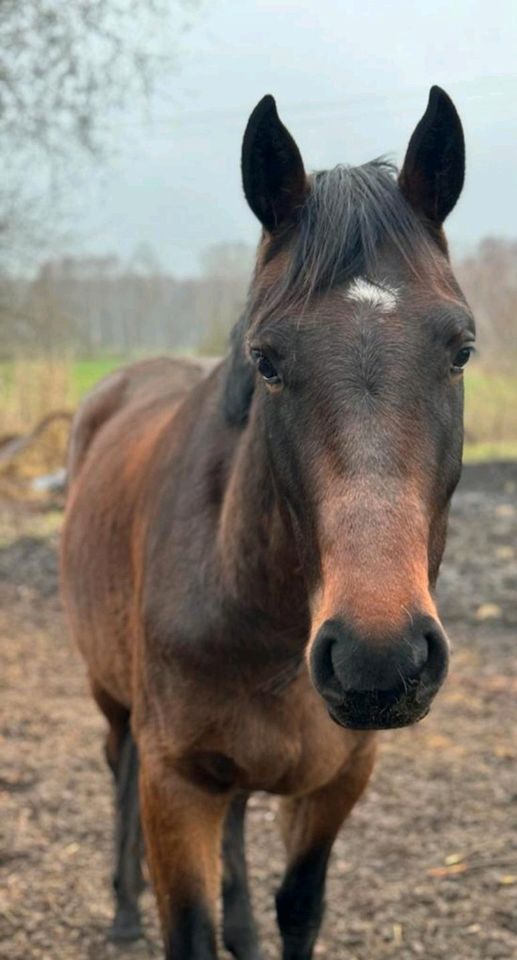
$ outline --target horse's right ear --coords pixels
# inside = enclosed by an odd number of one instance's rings
[[[303,204],[307,189],[307,180],[301,155],[294,140],[279,118],[274,98],[268,94],[256,106],[249,119],[243,140],[242,153],[242,174],[244,193],[250,208],[269,233],[286,226],[294,219],[296,212]]]

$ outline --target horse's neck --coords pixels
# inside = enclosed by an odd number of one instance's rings
[[[146,493],[153,502],[145,545],[147,564],[145,608],[150,629],[169,643],[174,641],[176,623],[181,623],[180,635],[189,638],[181,654],[215,668],[223,650],[239,672],[247,665],[253,673],[275,683],[280,675],[285,679],[302,658],[308,631],[307,597],[290,525],[282,516],[269,467],[265,436],[255,410],[247,427],[238,432],[224,420],[217,374],[194,390],[162,438],[153,467],[146,470]]]
[[[217,546],[218,562],[221,566],[224,581],[234,597],[240,598],[245,606],[258,609],[278,623],[280,629],[297,631],[306,617],[306,590],[291,528],[279,503],[269,465],[264,430],[259,417],[255,416],[241,436],[229,476],[221,511]]]

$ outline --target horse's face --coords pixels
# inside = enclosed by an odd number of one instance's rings
[[[354,728],[383,728],[410,724],[424,716],[447,671],[448,643],[431,594],[443,552],[449,500],[459,478],[461,466],[463,403],[462,373],[474,340],[472,317],[448,265],[440,226],[462,186],[462,131],[450,101],[437,92],[431,98],[434,160],[430,158],[426,118],[416,129],[398,187],[380,164],[364,168],[360,174],[338,169],[307,182],[296,147],[270,105],[252,131],[265,157],[264,137],[283,149],[273,171],[276,182],[264,198],[264,179],[257,198],[243,157],[245,191],[267,230],[261,248],[244,348],[257,370],[255,415],[264,422],[273,479],[299,545],[310,594],[312,626],[307,658],[313,681],[336,722]],[[283,163],[294,198],[293,212],[288,216],[286,181],[278,182]],[[325,283],[325,256],[335,256],[331,283]],[[435,175],[442,154],[446,155],[449,179]],[[461,173],[451,185],[451,155],[461,165]],[[406,200],[435,234],[427,236]],[[442,191],[435,197],[421,170]],[[387,220],[375,227],[375,214]],[[402,240],[396,240],[398,214]]]
[[[444,546],[448,504],[461,468],[463,391],[462,372],[472,341],[471,317],[463,299],[421,287],[409,274],[385,272],[376,283],[359,278],[315,302],[302,319],[287,316],[249,328],[249,349],[265,382],[257,387],[266,427],[269,458],[280,498],[288,510],[301,549],[311,593],[312,633],[308,659],[313,679],[336,719],[352,726],[390,726],[412,722],[423,715],[446,672],[447,644],[430,591],[435,582]]]

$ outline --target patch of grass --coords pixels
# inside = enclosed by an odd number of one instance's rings
[[[73,409],[87,392],[101,379],[113,370],[127,363],[127,359],[110,357],[76,360],[65,357],[26,358],[20,357],[10,361],[0,362],[0,434],[29,429],[42,417],[51,410],[68,408]]]
[[[465,463],[517,460],[517,440],[515,441],[508,441],[480,443],[466,443],[465,445],[463,458]]]
[[[517,374],[495,371],[474,364],[465,372],[465,432],[466,456],[470,459],[513,458],[517,457]]]
[[[102,358],[75,360],[72,366],[72,386],[74,394],[77,400],[81,399],[97,382],[109,373],[128,362],[127,359],[121,358],[106,357]]]

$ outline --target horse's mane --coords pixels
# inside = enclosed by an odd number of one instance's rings
[[[244,336],[248,325],[247,320],[259,302],[262,310],[268,313],[281,305],[285,308],[295,305],[303,307],[314,295],[351,281],[359,275],[367,277],[378,273],[380,253],[391,248],[401,256],[413,272],[418,273],[420,264],[425,260],[428,268],[439,252],[423,223],[417,217],[402,193],[397,182],[395,166],[382,158],[357,167],[339,165],[332,169],[313,174],[305,203],[299,210],[295,228],[273,239],[268,249],[267,260],[272,260],[282,248],[288,250],[288,264],[265,297],[252,286],[246,312],[232,332],[230,361],[228,369],[225,406],[228,419],[234,423],[244,423],[253,392],[254,371],[244,354]],[[242,403],[239,408],[228,402],[228,392],[234,397],[242,396]]]

